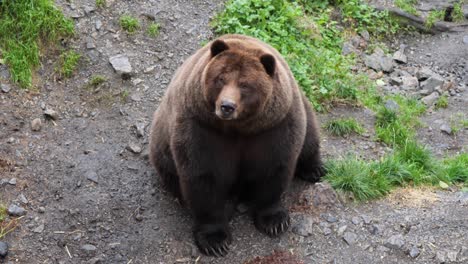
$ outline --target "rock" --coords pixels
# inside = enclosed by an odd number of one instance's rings
[[[434,92],[429,95],[422,98],[421,100],[424,104],[428,106],[432,106],[439,97],[439,96],[438,92]]]
[[[357,239],[357,235],[355,233],[349,232],[345,232],[343,236],[343,240],[349,245],[351,245],[355,244],[355,243]]]
[[[370,39],[370,35],[368,31],[366,30],[362,30],[364,31],[360,31],[359,34],[365,41],[369,41]]]
[[[136,132],[138,137],[143,137],[145,134],[146,123],[144,122],[138,122],[135,124]]]
[[[38,233],[42,233],[44,231],[45,227],[45,225],[43,224],[41,224],[38,226],[34,229],[33,228],[33,232]]]
[[[384,56],[386,57],[382,57],[380,62],[382,70],[385,72],[389,73],[393,71],[394,70],[393,61],[390,57]]]
[[[100,20],[96,20],[95,25],[96,30],[100,30],[102,26],[102,21]]]
[[[446,256],[445,252],[441,251],[438,251],[436,254],[436,259],[441,263],[445,263],[446,261]]]
[[[446,255],[449,262],[456,262],[457,259],[458,251],[453,251],[449,250]]]
[[[132,94],[130,97],[131,100],[135,102],[140,102],[141,100],[141,96],[138,94]]]
[[[424,67],[417,71],[416,76],[417,77],[419,81],[423,81],[429,78],[435,74],[432,70],[426,67]]]
[[[323,234],[326,236],[330,235],[332,232],[333,231],[329,228],[328,227],[324,227],[323,230]]]
[[[90,244],[86,244],[82,246],[81,249],[87,253],[91,253],[95,252],[97,248],[96,247],[96,246]]]
[[[468,44],[468,35],[464,35],[466,36],[463,36],[463,42],[464,44]]]
[[[399,249],[403,247],[405,243],[404,240],[403,236],[400,234],[396,235],[394,235],[390,237],[385,241],[384,246],[391,249]]]
[[[441,125],[440,128],[441,131],[449,135],[453,134],[452,133],[452,130],[450,126],[451,125],[449,125],[445,123]]]
[[[124,77],[128,77],[132,72],[132,67],[127,56],[120,54],[109,58],[109,61],[112,66],[116,72]]]
[[[412,247],[409,252],[410,253],[408,253],[411,258],[415,258],[419,256],[420,255],[420,251],[419,248],[415,247]]]
[[[361,216],[364,222],[364,224],[369,224],[373,221],[372,220],[369,216],[365,215],[363,215]]]
[[[54,120],[57,120],[58,118],[58,113],[52,109],[48,108],[49,109],[44,110],[44,114],[45,116]]]
[[[400,106],[398,104],[396,101],[390,99],[385,102],[385,107],[388,111],[389,110],[396,112],[398,111]]]
[[[16,178],[12,178],[7,182],[11,185],[16,185],[17,181],[17,179]]]
[[[135,219],[140,222],[141,221],[143,220],[143,216],[139,213],[138,212],[135,216]]]
[[[86,180],[87,179],[95,183],[98,183],[98,177],[97,173],[93,170],[90,170],[85,173]]]
[[[350,42],[346,42],[344,43],[343,44],[342,51],[342,55],[348,55],[353,53],[358,54],[359,52]]]
[[[138,154],[142,152],[142,151],[141,147],[136,144],[137,143],[132,142],[131,141],[127,147],[128,150],[136,154]]]
[[[399,86],[403,84],[402,79],[400,77],[394,76],[390,78],[389,83],[389,84]]]
[[[380,52],[374,52],[374,54],[365,57],[364,62],[366,66],[373,69],[377,71],[392,72],[393,70],[393,59],[385,55],[384,54],[380,55]]]
[[[87,38],[86,44],[86,48],[89,49],[95,49],[96,47],[95,43],[94,45],[94,40],[91,38]]]
[[[18,217],[22,216],[26,214],[26,210],[22,207],[18,206],[14,204],[11,204],[8,208],[8,214],[11,216]]]
[[[0,83],[1,91],[4,93],[8,93],[11,89],[9,85],[7,84]]]
[[[0,258],[5,258],[7,256],[8,252],[8,244],[6,242],[0,241]]]
[[[18,198],[22,204],[28,204],[29,202],[27,198],[26,198],[24,194],[21,193]]]
[[[419,91],[419,94],[423,96],[426,96],[430,94],[430,92],[428,90],[424,89],[423,89]]]
[[[412,76],[403,76],[402,79],[402,88],[405,90],[413,90],[418,88],[419,84],[419,82],[417,78]]]
[[[151,66],[147,68],[143,71],[145,74],[147,74],[151,73],[155,70],[156,66]]]
[[[337,231],[338,236],[342,236],[346,230],[347,229],[347,225],[346,225],[339,227]]]
[[[312,234],[313,232],[313,221],[312,217],[303,215],[302,214],[299,218],[297,223],[293,226],[292,231],[294,233],[301,236],[308,236]]]
[[[330,223],[334,223],[338,221],[338,220],[335,216],[329,215],[326,217],[326,221]]]
[[[358,217],[352,217],[352,219],[351,220],[354,225],[358,225],[362,222],[361,221]]]
[[[407,57],[402,50],[399,50],[395,52],[393,56],[393,60],[399,63],[401,63],[406,64],[407,62]]]
[[[42,214],[45,213],[45,208],[43,207],[39,207],[38,210],[38,212]]]
[[[95,6],[91,6],[85,5],[84,7],[84,11],[86,15],[89,15],[96,10]]]
[[[432,92],[433,91],[438,87],[442,87],[445,81],[444,78],[439,75],[434,75],[422,82],[421,83],[421,88]]]
[[[35,119],[31,121],[31,127],[32,131],[40,131],[42,127],[42,120],[39,118],[35,118]]]

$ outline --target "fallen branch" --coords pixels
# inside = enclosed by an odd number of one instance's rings
[[[432,27],[428,28],[426,25],[426,19],[408,13],[402,10],[397,8],[378,6],[374,6],[375,9],[379,11],[386,11],[393,15],[403,19],[407,24],[416,28],[422,31],[427,32],[434,34],[442,32],[455,31],[462,31],[464,27],[468,27],[468,23],[456,23],[441,21],[435,22]]]

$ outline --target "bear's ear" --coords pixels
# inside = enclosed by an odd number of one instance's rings
[[[265,54],[260,57],[260,60],[265,69],[266,73],[272,77],[274,76],[275,72],[276,65],[275,59],[272,55],[268,54]]]
[[[218,39],[213,42],[211,46],[211,53],[212,57],[213,57],[224,51],[229,49],[228,45],[222,40],[220,40]]]

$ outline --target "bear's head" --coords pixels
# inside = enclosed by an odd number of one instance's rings
[[[253,117],[257,114],[263,111],[273,91],[275,85],[276,63],[274,56],[254,47],[251,48],[237,45],[237,43],[229,43],[218,39],[213,42],[210,47],[210,60],[204,70],[202,82],[202,86],[204,98],[208,106],[219,119],[224,120],[245,120]]]

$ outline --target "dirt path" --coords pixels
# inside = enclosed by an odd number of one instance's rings
[[[102,10],[92,10],[95,0],[77,1],[70,5],[64,0],[58,0],[66,14],[75,18],[78,35],[68,45],[77,49],[87,60],[72,79],[54,82],[53,62],[47,60],[39,72],[38,93],[15,90],[0,94],[0,200],[24,207],[27,211],[18,229],[5,238],[11,248],[6,263],[242,263],[260,256],[272,254],[274,249],[290,252],[306,263],[421,263],[468,262],[468,195],[457,190],[442,192],[434,190],[397,192],[387,199],[359,205],[348,204],[314,209],[298,207],[298,194],[330,195],[329,190],[319,191],[297,181],[285,198],[293,211],[293,228],[281,238],[270,239],[256,231],[249,217],[239,214],[231,223],[234,239],[230,254],[224,260],[200,256],[191,238],[191,217],[161,187],[145,157],[150,119],[174,71],[184,58],[200,47],[200,43],[213,36],[208,27],[209,18],[222,7],[221,1],[210,0],[182,1],[161,0],[107,1],[110,6]],[[427,53],[439,67],[451,71],[450,66],[468,62],[466,45],[460,40],[467,32],[448,35],[446,39],[428,37],[427,42],[407,42],[414,50],[408,61],[417,66],[427,62]],[[368,137],[335,138],[324,135],[324,146],[329,157],[351,150],[381,155],[386,150]],[[154,18],[162,27],[161,34],[153,40],[141,32],[131,36],[119,30],[118,17],[125,12],[139,16],[143,28]],[[424,142],[441,141],[439,151],[454,141],[461,147],[453,151],[461,151],[468,143],[467,129],[462,129],[457,136],[442,135],[438,129],[420,131]],[[457,96],[450,97],[450,108],[427,116],[422,120],[431,124],[434,120],[446,118],[447,113],[466,112],[468,104],[466,89]],[[132,78],[124,81],[109,65],[109,58],[119,54],[127,56],[133,69]],[[97,91],[87,88],[87,83],[94,74],[106,75],[108,81]],[[353,115],[361,117],[367,128],[372,129],[373,115],[365,110],[354,110]],[[331,114],[321,116],[321,120],[350,113],[349,109],[336,108]],[[44,119],[44,109],[53,109],[59,115],[56,120]],[[41,131],[31,131],[30,122],[39,117],[42,122]],[[467,83],[466,64],[459,75]]]

